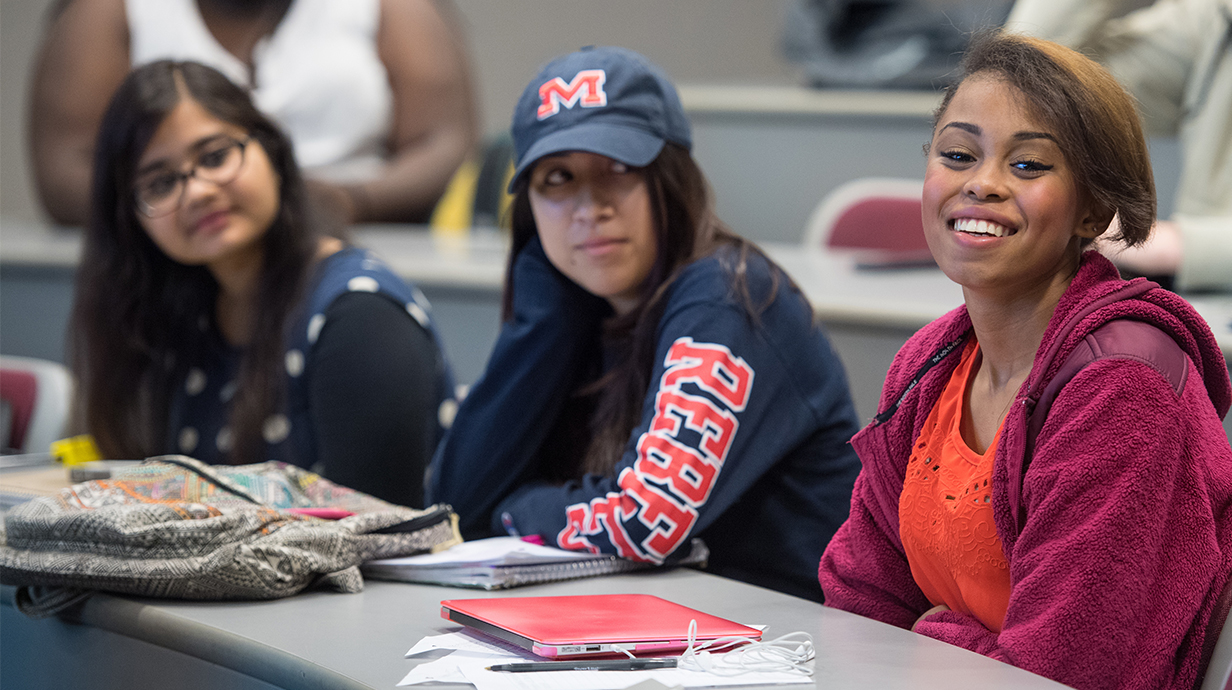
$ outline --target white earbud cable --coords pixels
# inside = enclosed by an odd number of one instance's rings
[[[797,671],[812,676],[813,670],[809,663],[816,655],[811,635],[803,632],[790,633],[769,641],[760,641],[746,637],[725,637],[698,644],[696,639],[697,623],[693,619],[688,628],[688,648],[680,655],[677,667],[681,669],[699,671],[725,676],[731,676],[754,672]],[[729,649],[724,654],[711,653]]]

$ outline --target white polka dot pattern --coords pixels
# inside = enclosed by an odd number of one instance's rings
[[[347,286],[349,291],[354,292],[366,292],[375,293],[379,291],[379,283],[373,278],[369,276],[356,276],[348,281]]]
[[[438,408],[438,421],[441,427],[448,430],[452,425],[456,416],[458,409],[458,402],[451,398],[443,401]]]
[[[234,396],[237,390],[237,383],[234,381],[230,381],[221,388],[219,392],[219,400],[224,403],[228,403]]]
[[[414,302],[408,302],[406,305],[407,312],[425,329],[429,327],[430,321],[428,314],[425,311],[420,305]]]
[[[185,392],[190,396],[195,396],[201,393],[205,388],[207,384],[207,379],[205,373],[199,368],[193,367],[188,373],[185,383]]]
[[[290,349],[285,356],[285,366],[288,374],[293,377],[298,377],[303,373],[305,362],[303,354],[299,349]]]
[[[289,435],[291,428],[290,422],[286,415],[280,413],[269,416],[265,421],[263,427],[263,437],[268,443],[273,444],[279,443],[285,440]]]
[[[199,439],[198,433],[196,429],[192,427],[183,427],[178,436],[178,446],[181,453],[187,454],[192,452],[196,449]]]
[[[424,306],[425,310],[431,310],[431,306],[430,302],[426,296],[418,287],[412,286],[412,297],[414,301]]]
[[[325,315],[321,313],[317,313],[310,319],[307,330],[307,337],[309,344],[315,344],[326,321]]]
[[[233,437],[232,432],[229,427],[224,426],[217,434],[215,440],[215,445],[219,451],[225,453],[231,450],[233,443]]]

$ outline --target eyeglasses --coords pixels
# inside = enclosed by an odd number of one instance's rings
[[[239,140],[229,137],[224,137],[211,141],[198,151],[192,165],[187,172],[164,170],[153,171],[139,178],[133,186],[136,210],[148,218],[157,218],[174,212],[181,206],[187,180],[193,177],[221,186],[234,181],[243,167],[245,150],[252,136]]]

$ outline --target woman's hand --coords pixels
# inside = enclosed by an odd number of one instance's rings
[[[362,201],[353,211],[354,222],[427,222],[437,201],[478,138],[478,126],[466,46],[458,18],[449,13],[448,7],[428,0],[382,0],[377,42],[379,56],[386,69],[393,94],[393,123],[389,144],[391,155],[381,175],[362,184]]]
[[[948,606],[941,604],[929,609],[922,614],[911,627],[911,631],[914,632],[920,623],[932,614],[951,610]]]
[[[329,182],[311,179],[305,179],[305,184],[310,200],[313,204],[327,226],[331,228],[346,228],[356,221],[360,213],[354,194],[346,188]]]

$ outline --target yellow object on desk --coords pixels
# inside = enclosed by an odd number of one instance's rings
[[[85,434],[61,440],[52,443],[50,449],[51,454],[55,460],[67,466],[71,466],[101,460],[101,454],[91,435]]]

